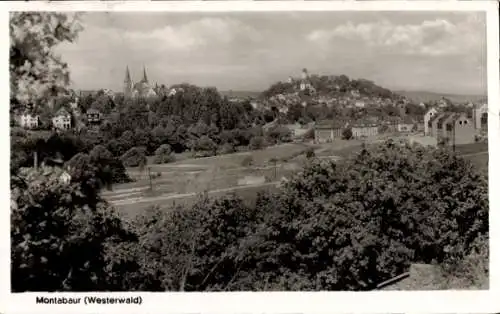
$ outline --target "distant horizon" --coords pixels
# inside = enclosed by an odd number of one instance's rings
[[[327,12],[222,12],[189,13],[143,12],[139,13],[111,12],[86,12],[82,20],[84,28],[75,42],[62,44],[57,50],[70,67],[74,89],[102,89],[122,90],[126,66],[130,68],[132,80],[137,81],[142,77],[143,66],[146,67],[150,81],[168,85],[184,82],[200,86],[213,86],[221,90],[264,90],[274,82],[284,81],[290,76],[299,76],[303,67],[318,75],[346,75],[351,78],[364,78],[391,90],[428,91],[450,94],[486,94],[486,17],[484,13],[472,12],[415,12],[395,11],[389,12],[333,11]]]
[[[392,92],[397,93],[401,92],[416,93],[424,93],[440,95],[461,96],[487,97],[488,96],[487,92],[483,93],[465,94],[467,93],[452,93],[439,91],[427,90],[409,90],[399,89],[397,90],[391,90]],[[219,92],[224,93],[232,92],[241,93],[261,93],[265,90],[228,90],[220,89],[215,86],[198,86],[202,88],[215,87]],[[98,91],[106,88],[82,89],[74,88],[75,90],[80,91]],[[182,82],[180,83],[175,83],[171,85],[166,85],[167,87],[175,85],[184,84],[192,84],[188,82]],[[108,89],[116,93],[119,93],[123,91],[118,90]],[[385,86],[380,86],[383,87]]]

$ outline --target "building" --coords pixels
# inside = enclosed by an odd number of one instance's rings
[[[414,131],[415,123],[416,122],[412,119],[408,117],[406,117],[397,123],[397,130],[398,132],[407,133]]]
[[[449,113],[442,113],[435,116],[430,122],[432,126],[431,134],[438,142],[444,142],[450,144],[450,145],[455,144],[457,145],[474,143],[477,132],[474,126],[472,119],[468,117],[466,113]]]
[[[300,81],[299,86],[300,91],[306,91],[310,93],[315,93],[316,91],[314,87],[312,85],[310,81],[309,76],[307,69],[304,68],[302,71],[301,77]]]
[[[143,72],[143,79],[138,82],[134,84],[132,81],[130,73],[128,66],[127,65],[124,83],[124,97],[130,97],[135,98],[139,97],[143,98],[152,97],[156,96],[157,94],[154,89],[154,87],[150,84],[147,76],[145,66]]]
[[[453,118],[448,123],[447,129],[449,136],[450,141],[448,142],[451,144],[461,145],[474,143],[477,132],[476,131],[472,119],[468,118],[464,112],[460,114],[455,114]]]
[[[29,112],[25,112],[18,117],[18,121],[20,126],[27,129],[33,129],[38,127],[40,123],[40,119],[39,115],[33,114]]]
[[[360,138],[375,136],[379,134],[379,125],[377,124],[365,121],[357,121],[353,123],[352,122],[351,127],[353,138],[359,139]]]
[[[437,123],[440,121],[438,120],[444,116],[444,113],[435,113],[430,119],[427,124],[429,131],[429,135],[435,137],[437,137],[437,128],[438,130]]]
[[[432,125],[437,129],[433,129],[433,136],[437,138],[438,140],[442,138],[446,138],[447,134],[446,133],[445,122],[453,118],[454,114],[452,113],[446,112],[441,115],[436,119],[436,123]]]
[[[487,102],[483,104],[478,106],[473,107],[472,114],[473,121],[475,128],[479,130],[482,129],[487,129],[488,108]]]
[[[87,122],[90,124],[97,124],[101,122],[101,114],[97,109],[91,108],[86,113]]]
[[[62,108],[57,111],[57,112],[52,119],[53,127],[56,129],[63,130],[67,130],[71,128],[71,115],[66,109]]]
[[[323,121],[319,123],[314,126],[314,143],[326,143],[331,142],[336,139],[342,139],[342,133],[346,125],[346,123],[341,122],[337,121],[333,121],[329,120],[330,121]]]
[[[357,108],[365,108],[365,102],[362,100],[356,100],[354,106]]]
[[[439,111],[435,108],[431,108],[425,113],[424,118],[424,134],[426,135],[430,135],[431,133],[431,126],[429,123],[429,122],[438,112]]]

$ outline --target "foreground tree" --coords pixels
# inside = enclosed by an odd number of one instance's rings
[[[64,93],[69,81],[69,70],[67,64],[54,52],[54,48],[61,43],[74,41],[82,28],[77,14],[73,15],[51,12],[11,12],[10,17],[10,87],[11,109],[21,109],[30,104],[43,104],[51,98]]]
[[[99,291],[117,289],[109,285],[107,278],[111,275],[107,270],[106,246],[116,242],[126,242],[133,239],[133,235],[128,233],[110,207],[103,201],[89,184],[82,184],[76,180],[69,182],[64,180],[64,172],[57,168],[46,168],[38,170],[28,170],[24,173],[12,178],[11,225],[12,290],[16,292],[31,291]]]

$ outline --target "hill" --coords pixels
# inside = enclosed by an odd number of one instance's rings
[[[447,98],[454,103],[477,102],[483,101],[488,97],[485,95],[467,95],[451,94],[441,93],[422,91],[394,91],[398,94],[406,97],[417,103],[423,102],[438,101],[443,97]]]
[[[262,93],[259,91],[219,91],[219,93],[223,96],[231,97],[244,98],[256,98]]]

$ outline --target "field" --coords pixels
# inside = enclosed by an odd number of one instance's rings
[[[193,203],[201,193],[206,193],[211,197],[218,196],[229,193],[234,193],[245,199],[250,199],[261,189],[276,189],[282,178],[290,176],[302,167],[300,158],[296,158],[310,148],[318,148],[314,146],[300,143],[298,144],[284,144],[257,151],[245,152],[202,158],[185,158],[168,164],[156,165],[148,165],[149,171],[154,178],[150,182],[148,170],[140,171],[136,168],[127,169],[129,174],[138,181],[114,186],[113,191],[103,191],[103,196],[126,215],[134,215],[146,207],[156,204],[166,207],[176,204]]]
[[[147,169],[141,172],[136,168],[128,169],[129,174],[137,180],[131,183],[116,185],[113,191],[103,191],[103,196],[127,216],[139,213],[142,209],[156,204],[168,208],[176,204],[192,204],[202,193],[206,193],[210,197],[215,197],[230,193],[234,193],[246,200],[253,200],[258,191],[277,189],[282,178],[290,177],[302,167],[305,160],[305,151],[312,148],[318,158],[344,158],[360,150],[362,142],[357,140],[347,141],[340,140],[332,143],[317,145],[299,143],[279,145],[258,151],[240,152],[232,154],[202,158],[191,158],[186,154],[176,157],[177,161],[167,164],[156,165],[152,164],[148,165],[152,177],[150,181]],[[486,175],[488,171],[488,163],[487,144],[476,143],[456,146],[456,151],[468,159]],[[381,140],[376,138],[372,143]]]

